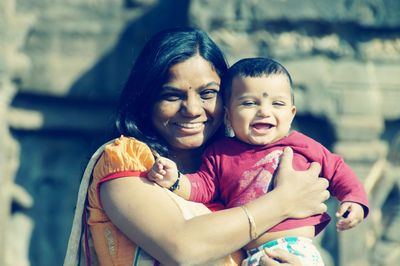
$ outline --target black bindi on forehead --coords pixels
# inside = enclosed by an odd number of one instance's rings
[[[262,96],[265,98],[267,98],[269,96],[267,92],[263,92]]]

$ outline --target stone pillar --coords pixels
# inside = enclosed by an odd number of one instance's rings
[[[19,206],[26,208],[32,206],[32,200],[29,194],[21,187],[14,183],[14,180],[19,163],[19,147],[17,143],[10,134],[8,122],[8,114],[10,103],[14,96],[17,89],[12,80],[18,78],[27,65],[26,57],[18,52],[26,27],[20,27],[25,24],[15,14],[15,0],[6,0],[0,2],[0,35],[2,39],[0,42],[0,148],[0,235],[0,264],[5,266],[18,265],[24,266],[29,265],[28,256],[28,244],[32,226],[28,217],[11,212],[11,206],[14,202]]]
[[[334,151],[343,156],[346,161],[353,169],[364,183],[366,178],[372,167],[378,160],[386,158],[387,154],[387,144],[380,140],[380,136],[384,129],[384,117],[381,110],[381,92],[376,81],[376,74],[372,63],[363,64],[355,61],[342,62],[340,68],[334,68],[332,72],[332,82],[329,89],[336,103],[335,108],[335,113],[330,116],[336,132],[337,141],[334,147]],[[368,222],[364,222],[353,229],[338,233],[339,249],[339,265],[354,266],[369,266],[368,250],[372,248],[367,238],[369,229]]]

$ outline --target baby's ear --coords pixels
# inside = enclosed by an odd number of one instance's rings
[[[291,110],[292,115],[290,123],[292,123],[292,121],[293,121],[297,111],[297,109],[295,105],[292,105]]]
[[[229,113],[229,111],[227,107],[225,106],[223,107],[224,111],[224,121],[225,123],[230,122]]]
[[[225,132],[226,136],[230,137],[234,137],[235,135],[231,125],[229,114],[227,107],[224,107],[224,118]]]
[[[295,105],[292,105],[292,108],[291,111],[294,119],[295,114],[296,116],[297,109]]]

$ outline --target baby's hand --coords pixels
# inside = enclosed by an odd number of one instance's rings
[[[178,177],[178,170],[176,164],[171,160],[167,158],[163,157],[159,157],[156,161],[153,166],[150,170],[147,176],[148,179],[154,182],[155,182],[161,186],[167,188],[171,187],[176,181]]]
[[[342,202],[337,212],[336,213],[336,217],[339,218],[339,219],[336,224],[337,231],[342,231],[350,229],[354,227],[360,223],[363,220],[364,216],[364,210],[362,206],[360,204],[352,202]]]

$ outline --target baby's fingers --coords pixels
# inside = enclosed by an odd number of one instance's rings
[[[337,231],[342,231],[348,229],[348,226],[350,222],[350,220],[346,219],[341,219],[337,221],[336,226]]]
[[[150,180],[155,182],[159,180],[163,180],[164,178],[165,172],[166,171],[162,169],[157,171],[158,170],[152,169],[151,169],[148,174],[147,176],[149,180]]]
[[[348,230],[356,226],[360,221],[353,217],[349,217],[345,219],[340,219],[337,223],[336,225],[337,231],[341,231]]]

